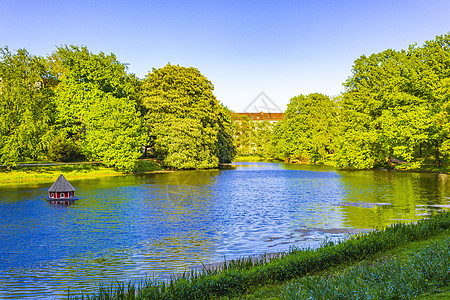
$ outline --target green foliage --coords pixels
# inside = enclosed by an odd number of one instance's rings
[[[55,136],[48,145],[47,158],[52,161],[65,162],[73,160],[77,156],[78,150],[77,146],[75,145],[74,141],[60,134]]]
[[[6,48],[0,48],[0,55],[0,164],[15,166],[19,162],[28,159],[35,159],[42,158],[45,148],[44,137],[51,128],[53,123],[53,113],[54,106],[52,102],[52,78],[47,71],[46,61],[42,58],[31,55],[24,49],[19,50],[14,54]]]
[[[93,54],[85,47],[59,47],[52,57],[52,70],[59,82],[55,90],[55,101],[57,105],[57,123],[59,127],[75,140],[80,142],[81,152],[90,160],[100,160],[108,166],[113,166],[119,170],[126,171],[132,171],[136,161],[140,154],[141,146],[146,136],[137,106],[136,94],[137,80],[134,76],[128,75],[124,65],[118,61],[113,54],[107,56],[103,53]]]
[[[335,142],[338,128],[337,109],[335,103],[327,96],[316,93],[305,96],[301,95],[292,98],[284,115],[284,119],[278,123],[274,131],[273,140],[273,154],[274,158],[295,162],[302,162],[323,163],[330,160],[335,151]]]
[[[181,169],[204,168],[216,168],[220,162],[230,161],[234,154],[234,149],[231,142],[232,131],[229,113],[216,99],[212,92],[214,86],[197,69],[170,65],[170,64],[160,69],[155,69],[147,75],[141,86],[141,102],[145,109],[145,118],[149,131],[150,140],[149,144],[153,144],[157,156],[167,167]]]
[[[395,157],[411,162],[424,156],[433,155],[438,166],[444,155],[448,155],[449,136],[450,132],[448,127],[449,119],[448,109],[449,105],[448,78],[450,71],[450,35],[444,35],[426,43],[421,47],[412,46],[406,51],[387,50],[367,57],[363,56],[356,60],[352,71],[353,75],[345,82],[346,92],[341,102],[341,134],[337,154],[338,165],[342,167],[369,168],[376,166],[395,166],[391,159]]]
[[[231,111],[227,108],[223,106],[223,109],[219,109],[218,114],[218,119],[219,130],[217,136],[218,142],[219,154],[218,152],[219,163],[231,163],[237,152],[234,143],[234,128],[232,122],[231,115]]]
[[[137,160],[141,155],[141,142],[142,138],[145,134],[140,117],[140,113],[136,110],[136,104],[126,98],[117,98],[111,95],[99,95],[98,101],[91,104],[90,108],[90,113],[85,117],[86,123],[86,134],[85,138],[81,143],[83,149],[83,153],[94,160],[101,160],[105,165],[114,167],[123,171],[129,171],[133,170]]]

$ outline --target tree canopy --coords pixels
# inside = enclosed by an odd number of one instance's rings
[[[47,159],[65,161],[81,156],[89,160],[100,160],[105,164],[124,171],[132,171],[136,161],[150,145],[154,154],[168,167],[177,169],[212,168],[232,160],[235,155],[256,155],[293,162],[334,163],[339,167],[364,169],[378,167],[393,167],[400,162],[412,168],[418,167],[432,159],[436,167],[447,161],[450,153],[450,33],[426,42],[421,46],[411,45],[408,49],[397,51],[391,49],[358,58],[352,68],[352,74],[344,84],[346,92],[332,99],[319,93],[295,96],[291,99],[282,121],[275,126],[266,122],[254,122],[244,118],[233,123],[230,111],[215,98],[213,84],[195,68],[170,65],[150,71],[142,81],[127,72],[126,65],[117,60],[114,54],[92,53],[86,47],[70,46],[58,47],[54,53],[45,58],[32,55],[24,49],[11,53],[7,47],[0,49],[0,164],[11,166],[27,160]]]
[[[417,168],[431,158],[436,166],[440,166],[443,160],[447,159],[450,151],[450,33],[426,42],[422,46],[412,45],[406,50],[396,51],[390,49],[367,56],[363,55],[355,61],[351,75],[345,83],[345,92],[333,101],[321,94],[300,95],[291,99],[283,120],[275,128],[272,140],[273,148],[272,157],[288,161],[319,162],[334,162],[338,167],[364,169],[376,167],[394,167],[399,162],[406,164],[410,168]]]
[[[113,54],[109,55],[102,53],[94,54],[85,47],[67,46],[59,48],[51,57],[52,72],[56,76],[58,83],[55,89],[56,121],[58,128],[79,144],[81,152],[87,159],[100,160],[105,164],[126,171],[133,170],[135,161],[141,156],[141,147],[146,138],[136,99],[136,90],[138,82],[135,77],[126,73],[125,65],[119,62]]]
[[[145,109],[145,118],[149,133],[150,139],[149,143],[153,145],[158,158],[162,160],[166,166],[173,168],[213,168],[218,166],[219,162],[229,162],[233,157],[235,151],[232,142],[232,130],[229,112],[218,102],[213,93],[213,84],[195,68],[188,68],[169,64],[162,68],[154,70],[147,75],[141,86],[141,102]]]
[[[422,47],[410,46],[408,50],[399,51],[389,50],[367,56],[362,56],[356,60],[352,70],[352,75],[345,84],[346,90],[341,103],[341,136],[337,158],[338,165],[343,167],[370,168],[387,164],[393,166],[392,158],[398,158],[411,163],[419,164],[432,152],[434,156],[435,164],[439,166],[443,154],[449,154],[449,132],[448,128],[449,120],[448,105],[449,101],[448,86],[450,70],[449,34],[425,43]]]
[[[48,72],[47,63],[43,58],[31,55],[24,49],[18,50],[15,54],[10,52],[8,48],[0,48],[0,55],[0,164],[15,166],[19,161],[42,158],[46,147],[46,140],[54,122],[53,114],[54,108],[52,100],[52,75]]]
[[[273,156],[278,159],[296,162],[303,162],[322,163],[329,159],[335,153],[335,138],[337,134],[337,111],[336,104],[327,96],[317,93],[306,95],[300,95],[292,98],[284,115],[284,119],[278,123],[274,130],[273,139]]]

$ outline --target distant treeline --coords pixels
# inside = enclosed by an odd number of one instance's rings
[[[242,147],[242,138],[237,140],[238,154],[243,155],[263,152],[266,158],[273,158],[291,162],[332,163],[340,167],[364,169],[379,167],[393,167],[397,163],[403,163],[410,168],[418,168],[423,164],[429,162],[439,166],[449,158],[450,150],[450,33],[425,42],[423,46],[412,45],[406,50],[399,51],[389,50],[367,56],[362,56],[356,60],[352,69],[352,74],[344,84],[346,92],[334,98],[319,94],[300,95],[291,99],[282,121],[275,126],[269,138],[263,136],[261,140],[254,140],[252,145],[264,145],[257,149],[253,148],[249,151]],[[242,134],[243,130],[238,127],[238,136]],[[257,135],[247,135],[256,139]]]
[[[151,71],[142,81],[127,72],[125,64],[119,62],[114,54],[92,53],[85,47],[63,46],[47,57],[35,56],[22,49],[12,53],[7,47],[0,49],[0,164],[15,166],[20,162],[32,160],[68,161],[76,159],[99,160],[106,165],[125,171],[132,171],[136,161],[142,154],[142,150],[145,145],[169,168],[215,168],[221,162],[229,162],[236,155],[232,140],[233,132],[229,111],[219,103],[213,94],[213,85],[197,69],[170,65]]]

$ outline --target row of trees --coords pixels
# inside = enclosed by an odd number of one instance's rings
[[[379,166],[394,166],[396,161],[407,161],[411,167],[418,166],[431,156],[438,167],[450,153],[450,33],[426,42],[423,46],[411,45],[408,50],[397,51],[389,50],[356,59],[352,71],[352,75],[345,83],[345,93],[333,99],[321,94],[300,95],[291,99],[283,120],[274,127],[269,122],[254,122],[244,118],[233,125],[228,110],[219,103],[213,93],[213,85],[197,69],[168,65],[160,69],[154,69],[142,81],[127,72],[126,66],[113,55],[94,54],[85,47],[67,46],[58,48],[53,54],[45,58],[31,55],[23,49],[11,54],[7,47],[0,50],[0,164],[13,166],[22,161],[46,159],[64,161],[80,156],[90,160],[97,160],[121,170],[132,170],[143,146],[151,146],[155,155],[169,168],[212,168],[223,162],[229,162],[236,155],[254,155],[292,161],[320,163],[332,161],[341,167],[368,168]]]
[[[236,152],[232,142],[232,129],[229,111],[220,104],[213,94],[213,86],[197,69],[168,65],[160,69],[154,69],[142,81],[127,72],[125,64],[118,61],[114,54],[92,53],[85,47],[63,46],[46,58],[31,55],[24,48],[12,54],[7,47],[0,50],[0,164],[13,166],[22,161],[46,159],[64,161],[80,156],[89,160],[100,160],[105,164],[127,172],[133,170],[136,161],[142,154],[142,146],[151,145],[155,150],[155,155],[167,166],[173,168],[216,168],[220,162],[230,161]]]
[[[272,138],[272,157],[285,160],[316,162],[334,161],[338,166],[346,168],[371,168],[379,166],[394,166],[395,162],[406,161],[413,167],[419,167],[427,158],[432,158],[438,167],[450,155],[450,33],[426,42],[423,46],[411,45],[409,49],[400,51],[388,50],[368,56],[362,56],[356,60],[352,70],[352,75],[345,83],[345,92],[340,96],[333,99],[320,94],[301,95],[291,99],[283,121],[276,126]]]

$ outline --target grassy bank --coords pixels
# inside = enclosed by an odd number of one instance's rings
[[[277,256],[264,256],[259,258],[235,260],[201,272],[192,272],[168,282],[149,281],[138,284],[123,284],[118,288],[101,288],[97,294],[88,296],[72,297],[72,299],[204,299],[218,298],[222,299],[241,298],[322,299],[367,299],[366,289],[370,292],[373,299],[407,299],[414,295],[435,291],[449,285],[450,237],[450,212],[445,212],[426,220],[420,221],[414,224],[397,224],[380,231],[375,231],[362,235],[356,235],[340,243],[325,242],[323,246],[317,249],[295,249]],[[387,272],[391,273],[389,268],[393,269],[397,277],[391,279],[389,287],[390,294],[386,294],[382,284],[390,278]],[[410,257],[406,254],[397,256],[392,254],[403,252],[416,253]],[[365,281],[364,278],[373,280]]]
[[[32,181],[54,181],[62,173],[68,180],[72,179],[91,178],[105,176],[115,176],[124,175],[124,173],[106,167],[100,163],[81,163],[59,163],[50,165],[46,164],[20,165],[9,170],[5,168],[0,168],[0,185],[6,185],[11,183],[15,184],[20,183],[26,183]],[[161,171],[164,170],[155,160],[139,160],[137,164],[135,172],[139,173]]]
[[[427,240],[412,242],[388,251],[384,251],[358,262],[349,263],[311,274],[276,285],[270,285],[247,293],[246,297],[254,299],[375,299],[413,299],[422,294],[427,293],[422,298],[434,297],[436,293],[445,293],[448,287],[450,262],[449,257],[450,237],[447,233]]]

